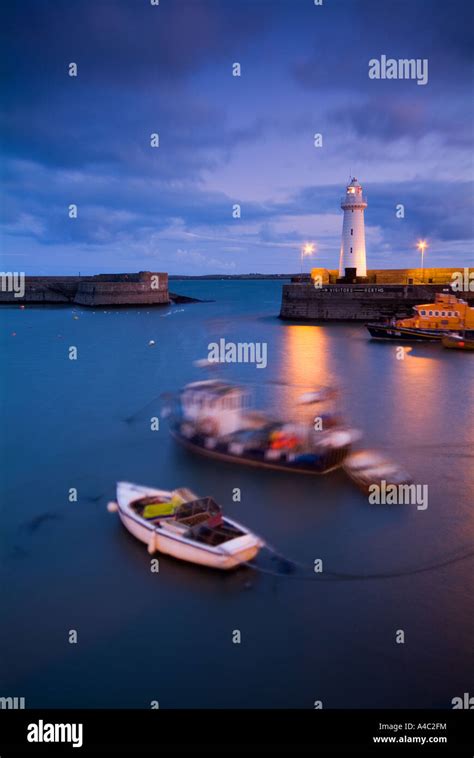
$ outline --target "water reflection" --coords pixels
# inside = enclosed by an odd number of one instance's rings
[[[276,377],[281,384],[280,391],[280,402],[286,413],[299,420],[308,417],[308,409],[298,404],[299,399],[303,393],[315,387],[331,385],[336,381],[331,369],[331,359],[327,332],[322,328],[306,325],[290,325],[283,330],[281,361]]]

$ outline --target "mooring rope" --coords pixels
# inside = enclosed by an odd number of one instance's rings
[[[474,548],[464,553],[446,558],[430,564],[393,572],[382,572],[365,574],[344,572],[339,572],[324,570],[316,573],[311,566],[294,561],[285,557],[269,545],[264,547],[273,557],[281,562],[283,571],[273,571],[250,561],[243,564],[260,573],[278,577],[285,577],[298,580],[315,581],[352,581],[395,578],[434,570],[474,557]],[[294,573],[298,568],[307,573],[302,575]]]

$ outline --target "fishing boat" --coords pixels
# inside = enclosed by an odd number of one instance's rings
[[[469,338],[464,335],[466,334],[457,334],[447,335],[443,336],[441,340],[443,347],[450,349],[467,350],[467,351],[474,350],[474,333],[472,333],[472,337]]]
[[[174,409],[167,413],[170,417],[170,430],[174,438],[190,450],[222,461],[305,474],[322,474],[339,467],[360,434],[357,430],[344,426],[334,413],[320,411],[322,430],[315,430],[313,413],[310,420],[302,421],[278,420],[265,413],[251,410],[251,400],[248,388],[215,379],[192,382],[185,386],[177,396]],[[335,393],[325,387],[303,395],[299,402],[307,406],[328,401]]]
[[[346,473],[357,485],[364,493],[368,495],[371,486],[375,484],[381,486],[382,481],[389,485],[397,485],[410,484],[412,481],[411,477],[398,465],[375,450],[360,450],[349,455],[344,461],[343,468]]]
[[[226,570],[236,567],[253,559],[264,545],[264,541],[240,524],[223,515],[221,507],[210,497],[199,497],[187,488],[181,488],[172,492],[120,481],[117,485],[117,501],[108,504],[109,512],[118,512],[121,522],[131,534],[147,545],[149,554],[157,552],[169,555],[181,560],[214,568]]]
[[[372,338],[376,339],[404,341],[440,342],[446,334],[456,333],[462,330],[471,330],[474,338],[474,309],[469,306],[467,302],[451,294],[445,293],[438,293],[435,297],[435,303],[418,305],[413,308],[413,317],[404,319],[394,320],[388,323],[368,323],[366,326]]]

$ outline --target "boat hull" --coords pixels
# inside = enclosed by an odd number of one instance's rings
[[[442,339],[446,332],[439,330],[425,330],[403,327],[392,326],[381,324],[369,324],[365,325],[373,339],[385,340],[401,342],[401,341],[438,342]]]
[[[317,461],[313,464],[307,464],[284,460],[266,460],[262,451],[254,452],[247,451],[240,454],[233,454],[224,443],[211,448],[206,447],[206,438],[202,435],[197,434],[192,437],[186,437],[180,432],[179,424],[173,424],[170,429],[172,436],[187,449],[191,451],[207,457],[231,463],[308,475],[322,475],[339,468],[350,451],[351,444],[319,454]]]
[[[221,554],[188,544],[184,544],[174,538],[155,533],[154,538],[155,549],[158,553],[168,555],[180,560],[222,570],[229,570],[253,559],[259,553],[260,545],[252,545],[232,555]],[[150,541],[152,530],[133,521],[131,517],[120,511],[119,516],[123,525],[133,536],[148,545]]]
[[[474,351],[474,339],[456,338],[449,336],[445,336],[442,340],[443,347],[450,349],[454,349],[470,351]]]

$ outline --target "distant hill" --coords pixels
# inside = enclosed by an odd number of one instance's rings
[[[169,280],[190,280],[194,279],[199,280],[234,280],[232,279],[241,280],[274,279],[290,279],[299,275],[296,274],[272,274],[251,273],[247,274],[233,274],[235,275],[223,274],[195,275],[169,275]]]

